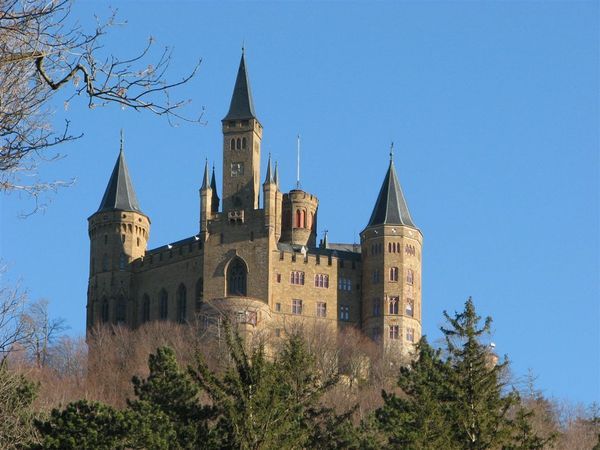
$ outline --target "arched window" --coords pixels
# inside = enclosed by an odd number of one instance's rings
[[[414,274],[413,270],[409,269],[407,271],[407,276],[406,280],[407,284],[412,285],[414,282]]]
[[[297,209],[296,212],[296,228],[300,228],[301,224],[301,213],[299,209]]]
[[[101,319],[104,323],[108,322],[109,318],[109,309],[108,300],[105,298],[103,298],[101,306]]]
[[[168,294],[165,289],[162,289],[159,296],[159,318],[162,320],[166,320],[168,316]]]
[[[398,280],[398,275],[399,271],[397,267],[391,267],[390,270],[390,276],[389,280],[393,282],[397,282]]]
[[[186,321],[187,305],[186,290],[185,285],[181,284],[178,289],[177,294],[177,319],[179,323],[183,323]]]
[[[127,262],[127,259],[125,254],[123,253],[121,253],[119,259],[119,269],[121,270],[125,270]]]
[[[241,139],[239,138],[237,138],[236,145],[237,150],[240,150],[241,148]]]
[[[230,262],[228,269],[227,283],[227,292],[229,296],[247,296],[246,285],[246,279],[247,271],[246,266],[240,258],[236,258]]]
[[[231,150],[235,150],[235,139],[232,138],[230,142],[230,148]]]
[[[301,217],[300,226],[304,228],[307,228],[306,218],[305,211],[303,210],[301,210]]]
[[[246,149],[247,142],[245,137],[243,137],[242,140],[242,149]]]
[[[388,252],[391,253],[392,253],[392,243],[389,243],[388,246]]]
[[[195,306],[196,312],[199,312],[201,308],[203,301],[203,279],[202,277],[197,280],[195,288]]]
[[[148,295],[144,294],[142,301],[142,315],[141,319],[142,323],[148,322],[150,319],[150,299]]]
[[[122,297],[121,297],[117,299],[117,300],[115,312],[115,319],[117,323],[121,323],[126,321],[126,300]]]

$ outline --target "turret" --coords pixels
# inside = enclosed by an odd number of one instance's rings
[[[268,230],[268,234],[275,233],[277,226],[277,215],[281,212],[277,204],[277,198],[278,188],[272,174],[271,156],[269,155],[265,180],[263,184],[263,191],[265,218],[265,226]]]
[[[281,240],[296,245],[300,245],[312,247],[316,246],[317,217],[318,201],[317,197],[300,189],[295,189],[283,195],[282,208],[282,235]]]
[[[206,159],[202,186],[200,189],[200,201],[201,205],[200,222],[200,232],[206,240],[206,234],[208,230],[208,222],[212,217],[214,209],[213,202],[216,195],[209,182],[208,161]],[[218,197],[216,197],[217,203],[218,201]]]
[[[126,163],[121,138],[121,149],[98,210],[88,219],[90,243],[90,277],[88,293],[88,329],[98,322],[127,323],[134,326],[136,319],[130,296],[131,262],[143,256],[146,251],[150,228],[150,220],[140,209]]]
[[[406,355],[410,354],[421,335],[421,257],[422,235],[412,220],[397,176],[391,152],[390,163],[368,224],[361,234],[361,240],[363,292],[363,331],[377,341],[382,343],[385,350],[397,352]]]

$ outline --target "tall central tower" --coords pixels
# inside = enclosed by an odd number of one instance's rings
[[[240,64],[229,110],[222,122],[223,139],[223,211],[227,214],[233,211],[259,209],[260,177],[260,150],[262,135],[262,127],[255,114],[253,100],[247,73],[244,53],[242,53]]]

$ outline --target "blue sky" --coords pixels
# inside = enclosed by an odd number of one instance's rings
[[[283,188],[291,189],[295,180],[295,136],[302,134],[302,186],[320,198],[319,227],[330,231],[331,242],[354,242],[367,222],[388,163],[389,143],[394,140],[398,173],[414,220],[424,234],[423,277],[423,328],[432,341],[439,338],[443,310],[458,311],[471,294],[481,314],[494,317],[494,338],[499,354],[509,354],[515,376],[523,376],[531,368],[546,395],[587,403],[600,400],[599,219],[599,37],[598,2],[317,2],[312,3],[128,2],[111,2],[128,25],[114,29],[106,40],[106,49],[127,57],[142,47],[151,34],[158,46],[174,45],[173,79],[184,75],[202,58],[199,75],[177,93],[193,102],[186,110],[191,116],[205,107],[204,125],[181,124],[172,128],[165,119],[112,107],[89,110],[74,100],[65,114],[62,95],[55,99],[57,125],[68,114],[74,130],[85,133],[83,138],[60,149],[68,157],[41,167],[46,179],[78,178],[75,185],[53,196],[47,210],[23,220],[16,216],[31,205],[15,194],[1,199],[0,252],[12,279],[21,279],[33,299],[48,298],[54,315],[66,318],[73,334],[83,334],[88,262],[87,217],[97,209],[119,149],[119,129],[124,128],[126,155],[141,207],[152,219],[151,248],[192,235],[198,231],[200,185],[204,158],[215,161],[220,184],[221,146],[220,120],[227,110],[244,41],[257,114],[264,127],[263,174],[268,151],[279,161]],[[91,25],[92,13],[107,14],[107,2],[80,2],[73,11],[84,25]]]

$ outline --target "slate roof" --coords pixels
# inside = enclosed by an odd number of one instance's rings
[[[223,120],[229,120],[250,119],[256,117],[250,85],[246,69],[244,52],[242,55],[231,101],[229,111]]]
[[[397,177],[393,161],[390,158],[390,164],[382,185],[370,219],[367,226],[371,226],[385,224],[405,225],[410,227],[417,228],[412,220],[410,213]]]
[[[97,212],[115,210],[119,210],[141,212],[140,208],[133,186],[125,159],[122,147],[115,165],[99,208]]]

